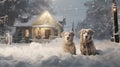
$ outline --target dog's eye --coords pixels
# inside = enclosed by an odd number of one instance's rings
[[[87,33],[90,34],[90,32]]]
[[[68,35],[71,36],[71,34]]]
[[[88,32],[88,34],[93,34],[90,32]]]

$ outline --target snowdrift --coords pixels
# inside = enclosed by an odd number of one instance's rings
[[[55,40],[50,43],[46,43],[42,44],[33,42],[29,44],[14,44],[10,45],[0,44],[0,67],[119,67],[120,65],[120,44],[116,44],[106,40],[101,41],[95,40],[95,44],[96,48],[102,51],[101,55],[90,56],[86,56],[80,55],[79,46],[79,41],[77,38],[75,41],[76,46],[77,50],[77,55],[71,55],[66,53],[66,54],[62,52],[61,47],[61,40],[60,38]]]

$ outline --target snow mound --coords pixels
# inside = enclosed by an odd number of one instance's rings
[[[42,48],[42,44],[34,42],[33,41],[30,45],[30,47],[34,49],[41,48]]]
[[[120,63],[120,44],[113,43],[109,41],[105,40],[101,41],[95,40],[95,45],[97,49],[102,51],[102,53],[101,55],[89,56],[84,56],[80,54],[79,45],[79,39],[76,39],[75,42],[77,50],[77,55],[73,55],[62,53],[61,46],[61,38],[59,38],[49,43],[44,43],[40,44],[40,43],[33,42],[29,44],[14,44],[10,45],[0,44],[0,67],[118,67],[120,66],[119,61]]]

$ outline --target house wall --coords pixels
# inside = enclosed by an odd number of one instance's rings
[[[49,37],[54,36],[54,32],[55,32],[53,28],[38,28],[40,29],[36,28],[33,28],[32,30],[33,34],[33,38],[37,38],[36,37],[38,34],[37,33],[41,32],[40,33],[40,35],[43,40],[46,36],[46,35],[50,35],[51,36]],[[47,32],[48,30],[48,34]],[[38,32],[38,31],[39,31],[39,32]]]
[[[56,31],[55,29],[51,28],[42,28],[36,29],[38,28],[33,28],[32,31],[33,35],[32,33],[33,38],[37,37],[35,36],[38,35],[38,29],[39,31],[42,39],[43,38],[44,39],[45,38],[45,34],[47,30],[50,30],[50,33],[47,34],[50,34],[50,37],[57,36],[58,34],[58,30]],[[57,35],[55,35],[56,33],[54,32],[57,32]]]
[[[55,29],[55,28],[45,28],[45,27],[44,28],[37,28],[37,27],[16,27],[16,31],[14,35],[14,40],[15,42],[20,42],[21,40],[25,39],[25,40],[29,40],[29,39],[49,39],[49,38],[54,38],[57,37],[61,35],[61,29]],[[38,29],[40,34],[40,37],[36,38],[37,36],[36,35],[38,35]],[[46,32],[48,32],[47,34]],[[26,35],[28,36],[26,37]],[[27,32],[26,32],[27,29]],[[48,38],[48,37],[50,37]],[[26,34],[27,33],[27,34]],[[29,36],[28,35],[29,35]]]
[[[28,40],[31,39],[32,32],[31,31],[31,27],[16,27],[16,31],[14,35],[12,36],[14,37],[13,40],[15,42],[19,42],[24,39],[25,41],[26,37]],[[27,33],[29,33],[29,36],[27,38],[26,36],[26,30],[30,31],[28,32]]]

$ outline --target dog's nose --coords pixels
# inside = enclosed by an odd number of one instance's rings
[[[88,36],[84,36],[87,38],[88,38]]]
[[[70,37],[67,37],[67,41],[69,38]]]

